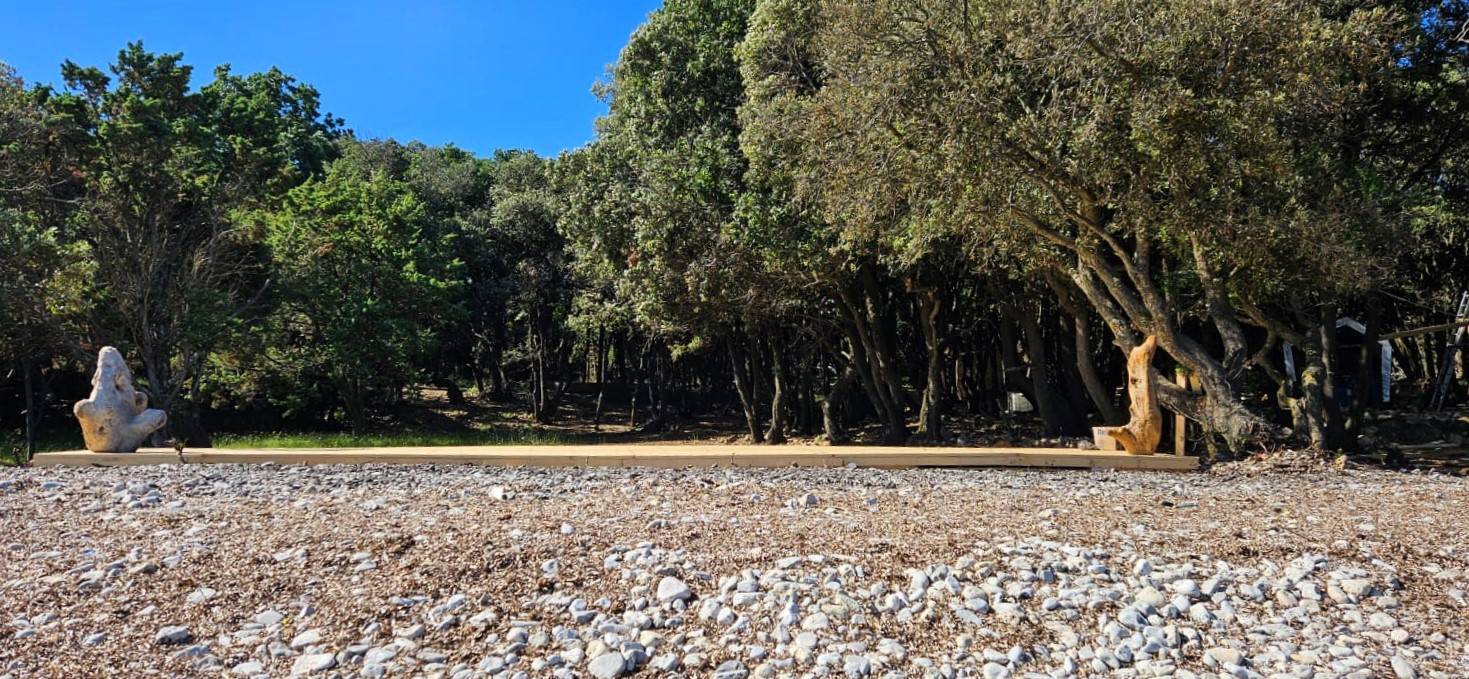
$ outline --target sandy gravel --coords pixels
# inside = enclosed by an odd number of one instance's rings
[[[266,465],[0,471],[0,677],[289,675],[348,676],[592,676],[595,656],[620,652],[628,661],[612,674],[831,676],[1154,676],[1469,676],[1469,481],[1433,475],[1362,471],[1259,475],[987,470],[502,470],[465,467],[279,467]],[[1171,597],[1183,575],[1220,589],[1194,599],[1235,626],[1206,623],[1147,662],[1102,667],[1082,649],[1110,647],[1104,630],[1141,588],[1153,585]],[[1247,583],[1260,580],[1288,590],[1289,565],[1306,557],[1322,602],[1300,604],[1319,624],[1288,615],[1311,590],[1250,602]],[[993,608],[1016,583],[1034,591],[1015,595],[1016,619],[965,616],[955,601],[987,586]],[[1250,630],[1278,616],[1302,653],[1319,640],[1321,656],[1275,658],[1279,644]],[[839,658],[798,657],[799,633],[817,609],[833,611],[833,625],[816,629],[817,647]],[[760,584],[739,614],[745,624],[718,619],[739,590],[736,581]],[[1376,594],[1348,599],[1324,591],[1355,572]],[[1190,626],[1188,600],[1152,621],[1160,631]],[[654,596],[669,576],[689,586],[687,598]],[[857,593],[852,608],[826,609],[832,591]],[[781,607],[798,605],[800,623],[776,623]],[[1019,662],[984,655],[979,649],[1020,650]],[[1081,634],[1080,647],[1063,645],[1062,626]],[[899,611],[890,594],[911,589],[922,583]],[[1062,598],[1054,615],[1041,609],[1042,597]],[[940,590],[949,573],[958,573],[949,598]],[[1238,662],[1209,649],[1242,649]]]

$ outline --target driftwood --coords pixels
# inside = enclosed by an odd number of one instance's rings
[[[92,380],[93,388],[90,397],[75,404],[74,413],[80,422],[86,447],[92,452],[130,453],[135,451],[148,436],[165,424],[166,416],[163,411],[147,408],[148,399],[146,394],[136,391],[132,381],[132,375],[119,351],[109,345],[99,352],[97,368]]]
[[[1151,335],[1129,353],[1127,363],[1130,422],[1122,427],[1099,427],[1095,432],[1099,448],[1116,450],[1113,440],[1131,455],[1150,455],[1156,452],[1162,438],[1162,414],[1157,397],[1151,363],[1157,344],[1156,337]],[[1104,437],[1110,441],[1103,441]]]

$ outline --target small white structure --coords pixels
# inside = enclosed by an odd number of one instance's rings
[[[86,447],[93,452],[126,453],[135,452],[147,437],[166,423],[166,415],[162,410],[148,409],[148,396],[135,390],[131,373],[120,352],[112,346],[100,349],[96,371],[92,379],[93,388],[89,398],[75,403],[74,412],[81,424]]]

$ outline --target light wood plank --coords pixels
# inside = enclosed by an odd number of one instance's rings
[[[1198,468],[1197,457],[1169,455],[1139,456],[1123,452],[1051,448],[994,448],[853,446],[847,447],[792,446],[779,448],[731,445],[631,445],[611,444],[572,446],[473,446],[313,449],[196,449],[179,454],[169,450],[148,449],[128,454],[74,451],[37,454],[32,463],[37,466],[110,466],[180,464],[415,464],[559,467],[838,467],[850,464],[875,468],[970,467],[1105,468],[1146,470],[1189,471]]]

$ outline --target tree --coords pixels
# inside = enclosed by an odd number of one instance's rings
[[[77,340],[92,309],[88,298],[93,293],[90,254],[85,244],[69,240],[64,230],[71,207],[67,197],[72,187],[61,165],[54,162],[51,136],[46,128],[43,94],[26,88],[22,80],[0,61],[0,364],[20,371],[27,455],[34,453],[48,376],[43,370],[56,355],[76,359],[81,353]]]
[[[530,397],[532,416],[542,423],[553,420],[570,378],[567,365],[572,341],[566,326],[571,297],[565,242],[558,228],[558,201],[552,192],[550,162],[530,152],[498,152],[488,167],[493,185],[491,191],[492,211],[489,219],[490,239],[507,269],[505,310],[510,317],[501,322],[507,325],[523,324],[525,342],[523,346],[531,378]]]
[[[318,170],[331,153],[340,122],[319,113],[317,92],[274,70],[241,78],[222,66],[209,86],[190,92],[191,69],[178,54],[155,55],[134,42],[120,52],[108,75],[67,61],[61,68],[67,90],[48,98],[46,106],[67,146],[67,157],[85,190],[75,221],[95,260],[98,288],[106,292],[100,304],[113,314],[102,339],[135,347],[142,360],[146,381],[156,406],[168,412],[173,433],[193,445],[208,443],[196,415],[201,369],[211,349],[260,298],[270,282],[258,249],[257,234],[237,223],[238,212],[271,204],[283,191]],[[180,401],[186,386],[193,397]]]
[[[289,190],[281,209],[264,215],[265,239],[279,284],[271,325],[278,339],[271,346],[271,362],[302,374],[327,375],[354,434],[366,431],[371,413],[397,400],[403,389],[419,377],[415,367],[424,364],[435,345],[435,331],[455,321],[459,310],[454,306],[460,263],[452,257],[452,236],[429,233],[424,207],[404,183],[377,171],[365,171],[349,156],[332,164],[324,177]]]
[[[1220,5],[1178,2],[1143,11],[1127,0],[1097,0],[1065,7],[1016,2],[972,3],[921,2],[825,3],[820,47],[827,80],[811,126],[840,132],[812,137],[813,177],[854,211],[881,204],[862,186],[891,187],[903,201],[966,231],[975,249],[998,246],[1064,272],[1111,328],[1121,349],[1131,350],[1140,334],[1158,334],[1160,346],[1205,387],[1201,397],[1168,388],[1163,399],[1238,448],[1273,428],[1240,402],[1237,378],[1251,356],[1241,325],[1244,304],[1273,317],[1288,312],[1261,309],[1265,300],[1294,299],[1292,310],[1317,309],[1324,298],[1280,293],[1312,290],[1334,298],[1371,281],[1357,272],[1378,268],[1380,244],[1390,231],[1370,200],[1344,186],[1346,176],[1330,152],[1342,139],[1341,123],[1376,81],[1392,76],[1392,45],[1403,33],[1404,17],[1381,11],[1353,13],[1348,21],[1334,21],[1312,6],[1267,0]],[[1212,324],[1218,340],[1193,336],[1185,321],[1193,316]]]

